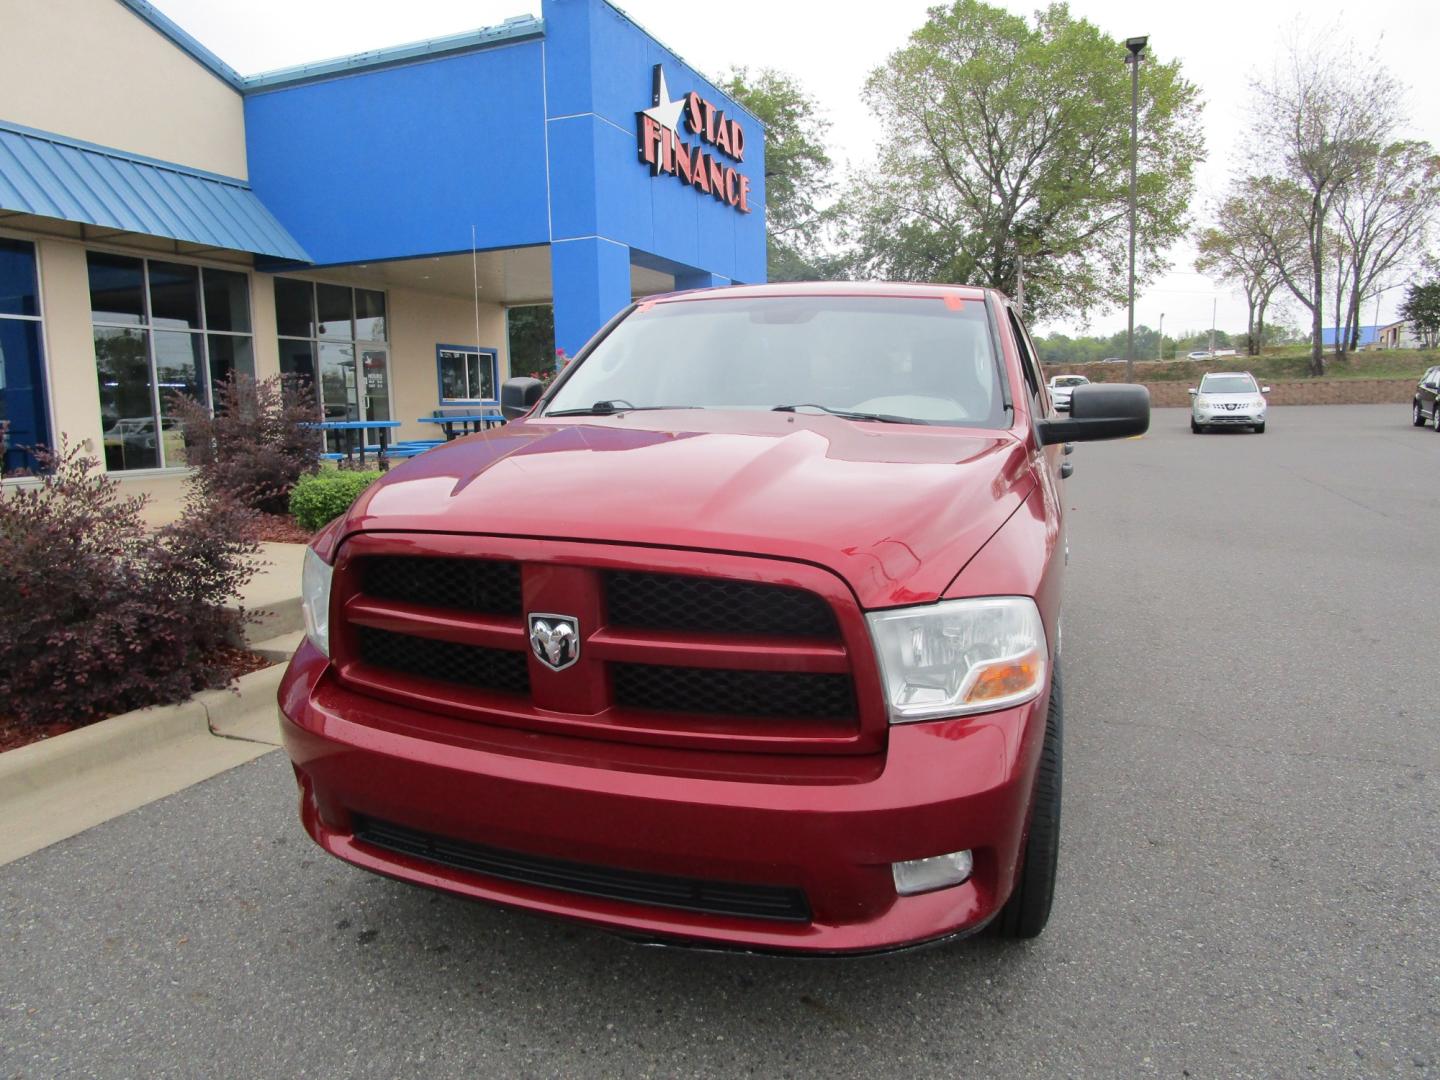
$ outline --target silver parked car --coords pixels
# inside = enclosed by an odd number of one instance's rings
[[[1089,380],[1085,376],[1070,374],[1052,376],[1048,381],[1049,392],[1054,408],[1058,411],[1069,411],[1070,407],[1071,397],[1074,387],[1088,384]]]
[[[1250,372],[1217,372],[1204,375],[1198,388],[1189,388],[1192,400],[1191,430],[1195,433],[1202,433],[1214,427],[1250,427],[1257,433],[1264,433],[1266,425],[1267,403],[1262,395],[1271,391],[1269,386],[1259,387]]]

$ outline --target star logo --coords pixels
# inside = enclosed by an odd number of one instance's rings
[[[662,66],[657,64],[653,70],[653,82],[652,107],[643,111],[643,115],[648,116],[661,126],[672,131],[677,131],[681,113],[685,105],[685,98],[671,100]]]

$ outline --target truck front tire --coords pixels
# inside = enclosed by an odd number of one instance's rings
[[[993,924],[996,934],[1001,938],[1022,939],[1037,937],[1045,927],[1051,910],[1057,869],[1061,811],[1063,710],[1059,661],[1057,657],[1051,684],[1045,736],[1035,782],[1029,829],[1021,862],[1012,893]]]

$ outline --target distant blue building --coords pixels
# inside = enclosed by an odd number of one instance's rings
[[[1359,327],[1359,346],[1363,348],[1374,345],[1377,341],[1381,327],[1377,325]],[[1343,328],[1329,327],[1322,329],[1322,345],[1329,347],[1335,346],[1338,337],[1344,332]]]
[[[760,122],[605,0],[543,0],[538,18],[254,76],[241,76],[146,0],[76,0],[68,5],[24,4],[5,21],[8,61],[0,72],[0,423],[7,471],[26,466],[25,446],[51,444],[61,432],[101,448],[111,470],[164,469],[182,464],[179,434],[167,402],[176,390],[207,402],[226,371],[309,374],[331,419],[399,420],[402,438],[434,433],[417,421],[437,408],[492,399],[511,368],[506,318],[516,308],[553,304],[555,341],[568,355],[634,297],[658,291],[765,280],[765,137]],[[74,33],[74,3],[85,6],[86,34]],[[522,374],[550,360],[526,356]]]

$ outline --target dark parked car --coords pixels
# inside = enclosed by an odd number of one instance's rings
[[[454,440],[391,470],[306,551],[303,590],[308,632],[279,689],[285,745],[297,771],[304,828],[328,852],[373,872],[484,901],[565,917],[643,938],[818,955],[883,950],[996,927],[1007,938],[1038,935],[1051,911],[1060,824],[1062,722],[1060,630],[1067,441],[1133,436],[1149,427],[1148,393],[1136,385],[1075,386],[1068,418],[1050,411],[1035,352],[1009,299],[965,287],[829,283],[735,287],[644,298],[611,321],[547,391],[535,379],[512,379],[501,388],[508,426]]]
[[[1414,426],[1422,426],[1428,421],[1434,425],[1436,431],[1440,433],[1440,365],[1427,370],[1418,384],[1412,403],[1412,422]]]

